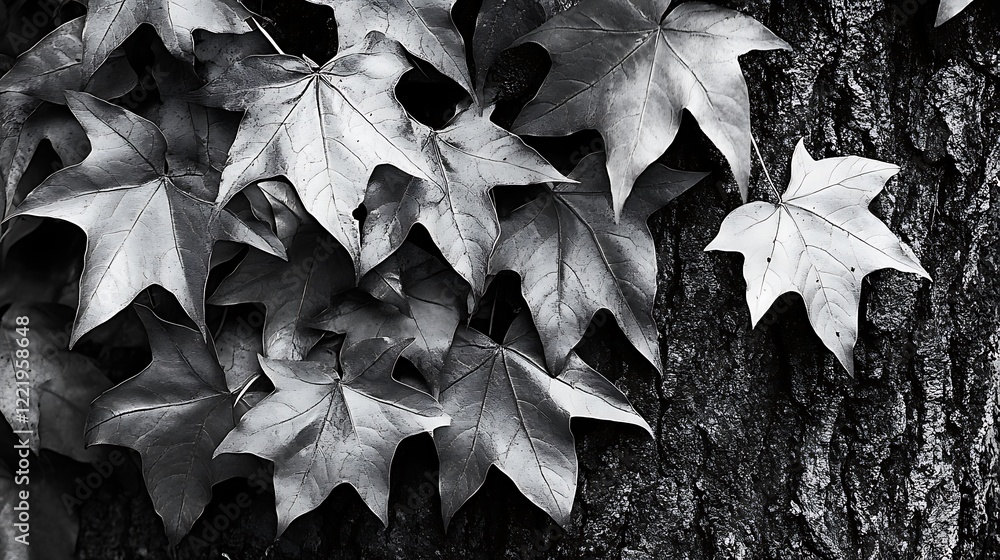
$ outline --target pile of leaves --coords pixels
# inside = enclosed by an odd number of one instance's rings
[[[726,160],[744,202],[748,199],[751,162],[750,100],[738,56],[791,47],[750,16],[710,4],[664,0],[584,0],[569,7],[551,0],[485,0],[469,39],[453,20],[454,0],[309,0],[335,19],[336,54],[324,62],[284,51],[281,25],[233,0],[51,0],[16,3],[5,13],[7,71],[0,80],[0,203],[2,210],[2,410],[12,429],[30,429],[32,450],[49,449],[81,462],[105,460],[107,443],[136,450],[149,494],[174,545],[191,529],[211,499],[213,484],[253,472],[260,458],[271,462],[278,535],[346,482],[384,523],[388,522],[389,468],[402,439],[431,432],[440,462],[439,489],[445,526],[495,467],[559,524],[568,524],[576,491],[577,463],[570,418],[587,417],[650,428],[619,390],[576,353],[605,310],[631,345],[658,371],[662,366],[652,308],[657,282],[655,244],[645,221],[706,176],[657,163],[676,138],[685,109]],[[801,293],[816,333],[851,373],[862,279],[882,267],[928,276],[910,250],[867,207],[899,168],[860,156],[812,160],[801,141],[793,156],[790,186],[771,201],[746,204],[733,211],[708,249],[743,253],[752,324],[785,292]],[[503,127],[503,85],[492,72],[508,50],[530,43],[545,49],[552,65],[536,95]],[[557,169],[524,139],[565,135],[596,129],[606,149],[577,158],[573,169]],[[21,338],[29,338],[31,406],[25,423],[13,398]],[[141,373],[120,369],[123,356],[147,356]],[[970,1],[943,2],[942,17],[951,17]],[[28,335],[15,331],[28,318]]]

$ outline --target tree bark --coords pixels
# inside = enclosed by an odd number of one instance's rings
[[[850,378],[812,332],[799,297],[782,297],[759,327],[751,330],[740,254],[703,252],[724,218],[740,201],[726,164],[690,119],[666,159],[676,168],[720,171],[656,215],[650,222],[657,243],[660,280],[655,309],[661,336],[664,375],[658,376],[613,328],[603,328],[588,349],[587,359],[616,383],[655,429],[655,440],[638,430],[596,422],[574,421],[580,467],[578,492],[571,523],[563,532],[497,472],[444,531],[440,517],[433,443],[427,436],[406,441],[394,465],[389,527],[385,530],[351,490],[340,486],[321,508],[297,521],[277,543],[272,543],[275,520],[271,496],[239,481],[217,486],[217,498],[176,554],[167,552],[161,526],[135,476],[104,488],[84,506],[78,550],[83,558],[276,558],[380,558],[725,559],[1000,558],[1000,274],[1000,3],[981,0],[943,27],[932,29],[937,2],[918,0],[729,0],[716,2],[755,16],[796,48],[793,52],[750,53],[742,59],[751,99],[753,129],[771,176],[783,191],[793,148],[802,136],[815,159],[855,154],[897,164],[903,169],[871,207],[916,252],[934,283],[891,270],[872,273],[864,288],[855,378]],[[510,79],[531,63],[508,59],[506,97],[522,101],[538,78]],[[253,499],[213,537],[210,528],[243,491]],[[758,166],[752,180],[751,199],[768,200],[769,190]]]

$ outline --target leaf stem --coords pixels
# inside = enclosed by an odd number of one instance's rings
[[[499,294],[495,294],[491,309],[490,320],[487,336],[492,337],[492,333],[494,324],[494,318],[496,307],[496,302]]]
[[[763,159],[757,143],[752,133],[750,136],[753,148],[757,156],[763,170],[768,183],[776,196],[779,202],[781,202],[782,198],[770,175],[767,167]]]
[[[242,400],[245,394],[257,379],[258,379],[262,376],[259,372],[252,377],[246,381],[240,390],[234,402],[234,408],[237,403]]]
[[[286,54],[278,45],[271,35],[267,32],[257,19],[251,16],[251,21],[255,24],[257,28],[268,41],[277,52],[277,53],[282,55]]]

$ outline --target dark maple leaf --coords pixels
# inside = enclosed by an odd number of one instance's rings
[[[551,12],[551,6],[547,9],[537,0],[484,0],[476,21],[476,27],[473,38],[473,56],[476,66],[476,91],[481,103],[486,102],[484,89],[488,71],[501,52],[512,45],[517,39],[541,25],[548,17],[547,12]],[[545,0],[545,4],[550,4],[555,0]]]
[[[84,75],[93,75],[116,48],[143,23],[151,25],[172,55],[194,65],[194,47],[193,32],[198,29],[216,33],[242,34],[253,30],[246,21],[252,14],[236,0],[89,0],[86,26],[82,35],[84,46],[82,62]]]
[[[541,335],[547,363],[553,372],[561,371],[572,349],[583,337],[594,315],[601,309],[610,310],[628,339],[656,368],[661,367],[656,326],[651,312],[658,278],[654,242],[646,223],[649,216],[702,179],[706,174],[679,172],[657,165],[640,177],[618,223],[615,216],[603,155],[599,153],[586,156],[569,176],[580,184],[560,183],[503,219],[500,239],[491,261],[491,275],[507,269],[517,272],[522,279],[522,292]]]
[[[84,75],[80,64],[84,18],[76,18],[60,26],[19,57],[12,68],[0,78],[0,116],[3,120],[0,130],[0,178],[3,184],[0,200],[3,209],[10,211],[18,184],[42,139],[50,139],[64,166],[75,164],[82,160],[89,147],[78,124],[66,112],[45,106],[42,101],[64,105],[66,90],[84,91],[106,99],[121,96],[133,88],[138,79],[122,53],[114,53],[101,71],[89,78]]]
[[[44,37],[35,45],[19,57],[14,65],[0,80],[0,92],[17,92],[42,100],[60,104],[65,103],[64,91],[68,90],[82,91],[107,99],[124,95],[135,86],[137,78],[123,53],[109,51],[105,57],[109,59],[106,68],[95,74],[86,72],[81,63],[85,18],[80,17],[63,24]]]
[[[439,373],[462,315],[460,311],[465,305],[468,289],[461,280],[450,268],[435,257],[409,243],[405,243],[400,249],[367,276],[377,275],[382,278],[398,277],[397,297],[384,302],[361,290],[352,290],[337,298],[331,308],[319,316],[313,323],[317,328],[347,335],[347,346],[370,337],[415,338],[402,355],[413,362],[433,388],[437,387]],[[363,279],[362,286],[374,286],[376,282]],[[405,303],[401,305],[397,299],[404,299]]]
[[[368,506],[384,523],[388,523],[389,470],[397,446],[406,437],[435,429],[449,422],[434,399],[393,379],[392,371],[401,352],[410,340],[368,339],[345,349],[341,357],[342,371],[337,371],[329,363],[261,359],[261,363],[276,390],[247,413],[236,428],[220,445],[217,454],[250,453],[275,462],[274,483],[279,537],[295,518],[318,507],[337,485],[347,483],[354,487]]]
[[[489,468],[494,466],[511,478],[521,492],[563,526],[567,524],[576,492],[578,469],[574,437],[570,429],[571,417],[586,417],[637,425],[653,435],[651,428],[633,409],[621,392],[575,354],[571,355],[559,376],[553,377],[546,371],[540,340],[528,316],[521,313],[511,326],[502,345],[479,332],[463,326],[459,328],[445,366],[440,401],[444,410],[452,419],[452,424],[435,430],[434,437],[441,465],[440,484],[443,517],[446,527],[459,508],[483,485]]]
[[[218,305],[258,302],[264,304],[268,311],[264,325],[264,355],[273,359],[301,360],[323,336],[323,332],[312,327],[308,324],[330,306],[333,295],[353,287],[355,278],[352,262],[340,245],[313,220],[299,224],[287,250],[288,262],[259,251],[250,252],[232,274],[223,281],[209,302]]]
[[[215,449],[235,426],[234,409],[236,398],[228,386],[225,374],[197,331],[161,320],[145,307],[135,306],[147,332],[153,357],[152,361],[143,371],[101,395],[92,405],[87,424],[86,437],[88,444],[100,443],[126,446],[136,450],[142,458],[142,472],[154,507],[163,520],[171,544],[176,544],[191,528],[211,499],[213,484],[246,473],[245,464],[235,457],[213,458]]]

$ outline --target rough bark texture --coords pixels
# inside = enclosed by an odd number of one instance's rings
[[[915,0],[728,0],[721,3],[755,16],[797,48],[791,53],[755,53],[744,57],[756,138],[775,181],[782,187],[794,145],[802,136],[816,158],[855,154],[900,164],[902,171],[872,207],[917,254],[935,282],[887,270],[873,274],[864,290],[856,377],[851,380],[810,330],[800,299],[786,296],[758,328],[750,330],[740,255],[703,252],[727,213],[739,204],[733,177],[723,170],[653,218],[661,276],[656,306],[664,364],[661,378],[609,327],[590,345],[588,358],[619,385],[656,430],[655,442],[638,431],[595,422],[575,422],[580,460],[579,488],[571,525],[562,531],[497,474],[458,515],[445,535],[439,515],[433,446],[428,437],[406,441],[394,466],[390,526],[385,530],[351,490],[339,487],[321,509],[297,521],[276,544],[271,542],[275,520],[269,493],[238,481],[219,485],[216,500],[177,553],[167,553],[162,529],[135,472],[121,472],[83,507],[79,549],[82,558],[220,558],[244,559],[511,558],[600,559],[818,558],[1000,559],[1000,360],[1000,91],[1000,6],[992,0],[975,0],[969,10],[935,31],[932,27],[937,2],[930,0],[911,17],[904,12],[921,4]],[[681,169],[727,169],[693,122],[686,125],[668,160]],[[505,61],[510,97],[524,96],[520,83],[538,84],[532,66],[516,59]],[[757,169],[750,197],[765,200],[770,194]],[[252,496],[250,507],[236,506],[242,491]],[[235,511],[217,534],[220,516]]]

